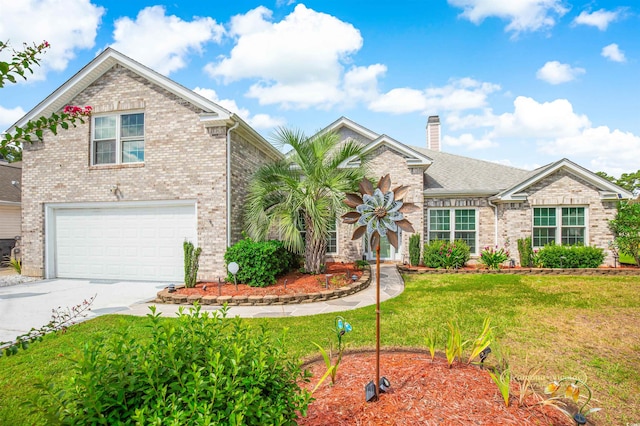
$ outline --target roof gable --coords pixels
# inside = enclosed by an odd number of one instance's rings
[[[319,136],[326,133],[331,132],[341,133],[342,130],[347,130],[354,133],[361,138],[356,138],[364,142],[372,141],[378,138],[380,135],[362,126],[350,119],[343,116],[338,119],[315,134]]]
[[[561,160],[549,164],[533,171],[530,176],[498,194],[494,198],[498,201],[523,201],[527,199],[526,189],[530,187],[538,182],[562,169],[574,175],[595,186],[599,191],[602,200],[630,199],[634,197],[630,192],[565,158]]]
[[[168,78],[111,48],[107,48],[73,76],[8,129],[9,133],[16,127],[22,127],[29,121],[42,116],[47,116],[61,109],[70,103],[72,99],[116,65],[120,65],[150,81],[203,110],[208,120],[214,118],[220,120],[229,119],[233,114],[215,103],[203,97]]]
[[[427,168],[434,162],[431,158],[396,140],[388,136],[383,134],[368,144],[364,150],[364,155],[369,154],[382,146],[386,146],[403,155],[406,159],[408,167],[420,167]]]

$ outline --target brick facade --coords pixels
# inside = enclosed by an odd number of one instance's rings
[[[370,159],[368,163],[368,175],[378,178],[389,173],[392,181],[391,189],[401,185],[410,186],[405,201],[414,203],[420,207],[419,211],[405,215],[418,233],[424,228],[422,211],[423,209],[423,168],[414,168],[407,165],[407,159],[399,152],[385,145],[370,153]],[[338,241],[338,254],[328,257],[333,260],[344,261],[351,261],[362,258],[364,249],[362,240],[352,241],[351,237],[356,225],[350,225],[339,223],[337,235]],[[401,246],[395,260],[408,260],[409,235],[404,233],[401,238]]]
[[[613,266],[614,260],[612,255],[608,248],[608,244],[614,237],[608,226],[609,221],[613,219],[617,213],[615,201],[602,201],[599,190],[591,184],[565,170],[561,169],[556,172],[537,182],[523,191],[527,193],[527,201],[520,203],[507,203],[499,204],[499,231],[498,244],[503,245],[507,237],[510,239],[512,253],[517,256],[517,239],[532,236],[533,222],[533,207],[552,207],[556,206],[565,207],[570,206],[585,207],[587,212],[586,237],[585,245],[598,247],[605,250],[605,264]]]
[[[226,126],[205,128],[198,115],[203,112],[188,102],[121,66],[116,65],[74,98],[71,104],[93,106],[94,115],[105,113],[145,112],[145,159],[143,164],[92,166],[90,155],[90,122],[57,134],[47,134],[43,143],[26,146],[23,158],[23,274],[42,277],[44,265],[44,203],[73,203],[176,200],[196,200],[198,244],[203,250],[200,260],[199,278],[209,280],[225,274],[223,256],[226,249],[226,220],[231,220],[234,238],[238,238],[240,223],[237,211],[246,187],[245,178],[232,178],[235,195],[232,218],[227,218],[226,201]],[[253,170],[259,161],[252,147],[250,156],[240,153],[249,149],[248,141],[235,132],[231,132],[234,159],[244,159],[242,164],[231,169]],[[118,200],[109,189],[117,184],[121,192]]]

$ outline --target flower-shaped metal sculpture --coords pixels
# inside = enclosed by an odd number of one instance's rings
[[[415,232],[413,226],[403,215],[418,210],[418,205],[402,201],[408,191],[408,187],[402,185],[390,191],[391,181],[389,173],[380,179],[375,190],[369,180],[365,178],[359,185],[361,195],[354,193],[347,193],[344,203],[355,210],[342,215],[343,222],[358,225],[353,234],[352,240],[356,240],[366,234],[370,247],[376,248],[381,237],[386,237],[391,245],[398,250],[398,228],[408,232]]]
[[[380,384],[380,239],[386,237],[390,244],[397,250],[398,246],[398,230],[401,229],[407,232],[415,232],[410,222],[404,217],[405,213],[415,212],[420,208],[412,203],[402,201],[408,192],[408,187],[402,185],[390,191],[391,183],[389,173],[380,179],[375,190],[369,180],[365,178],[359,184],[360,194],[347,193],[344,203],[355,210],[342,215],[343,222],[349,224],[357,224],[358,226],[353,233],[352,240],[357,240],[365,234],[370,247],[376,251],[376,377],[375,384]],[[375,400],[379,399],[380,387],[375,385]],[[365,395],[370,391],[366,387]]]

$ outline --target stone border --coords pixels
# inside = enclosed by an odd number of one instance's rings
[[[454,273],[461,274],[500,274],[523,275],[565,275],[588,276],[612,275],[621,276],[635,276],[640,275],[640,268],[543,268],[506,268],[497,270],[481,269],[435,269],[420,267],[417,268],[404,265],[397,265],[398,271],[402,274],[450,274]]]
[[[335,299],[347,296],[363,290],[369,286],[371,282],[371,275],[370,266],[363,270],[362,276],[356,281],[348,285],[339,288],[312,293],[304,293],[280,295],[249,296],[243,295],[234,296],[194,295],[188,295],[173,293],[169,293],[168,288],[166,288],[157,293],[156,303],[179,304],[192,304],[196,302],[203,305],[221,305],[226,304],[230,306],[257,306],[278,305],[312,303]],[[184,288],[183,284],[175,288],[177,289]]]

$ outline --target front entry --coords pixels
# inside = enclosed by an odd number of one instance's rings
[[[399,248],[397,250],[391,245],[386,237],[382,237],[380,241],[380,260],[397,261],[402,261],[402,231],[398,230],[398,244]],[[376,261],[376,255],[375,248],[370,248],[368,242],[366,238],[364,238],[365,252],[366,259],[372,261]]]

